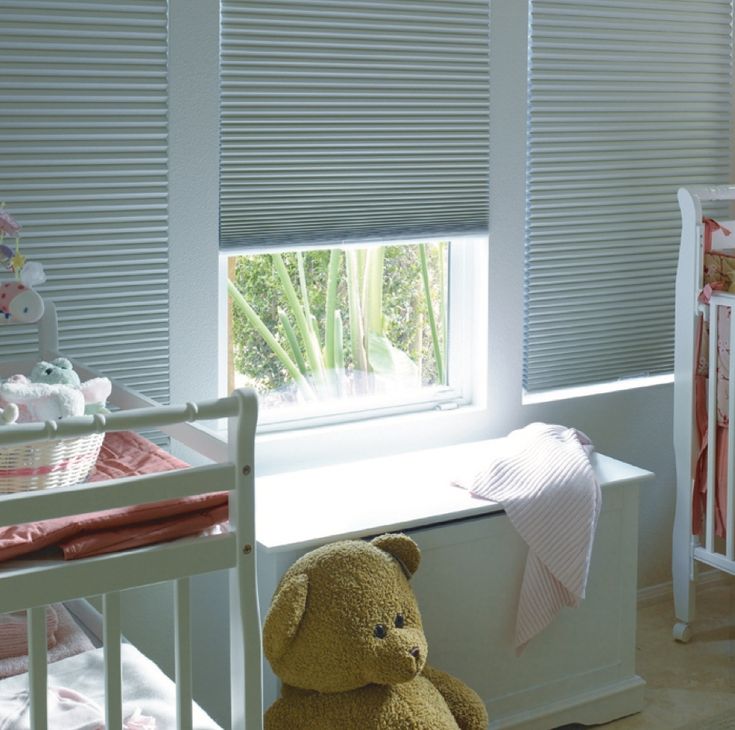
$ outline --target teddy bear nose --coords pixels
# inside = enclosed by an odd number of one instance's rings
[[[49,368],[45,370],[45,373],[48,375],[52,374],[53,371],[52,368]]]
[[[420,649],[417,647],[413,647],[409,652],[411,656],[417,659],[420,657]]]

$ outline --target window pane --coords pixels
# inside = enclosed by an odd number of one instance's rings
[[[359,410],[440,399],[447,390],[447,292],[449,243],[435,242],[425,244],[338,248],[231,257],[229,290],[232,310],[230,373],[233,386],[253,386],[259,393],[264,421],[283,420],[317,414]]]

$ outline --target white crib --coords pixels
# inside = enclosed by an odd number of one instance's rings
[[[0,526],[20,524],[39,520],[201,494],[229,489],[230,531],[224,534],[189,538],[118,553],[66,562],[57,560],[21,560],[0,564],[0,613],[28,609],[30,713],[33,730],[48,728],[46,699],[47,667],[45,605],[101,594],[103,611],[105,713],[107,730],[122,728],[121,627],[120,592],[135,587],[171,581],[175,599],[175,727],[179,730],[192,729],[192,655],[190,635],[190,576],[227,569],[230,576],[231,730],[256,730],[262,727],[262,666],[256,572],[254,489],[254,442],[258,404],[252,391],[235,391],[230,397],[178,406],[161,406],[114,382],[111,402],[122,409],[113,413],[35,424],[17,424],[0,428],[0,446],[50,439],[60,439],[101,432],[140,429],[160,429],[215,463],[140,477],[81,484],[63,488],[0,496]],[[42,360],[57,357],[58,341],[54,308],[49,302],[39,326],[39,355]],[[229,418],[229,434],[227,443],[194,421]],[[29,371],[29,361],[0,362],[0,376]],[[73,364],[83,380],[97,375],[79,363]]]
[[[699,303],[704,283],[704,256],[705,226],[703,222],[703,203],[707,206],[735,201],[735,186],[680,188],[678,195],[682,218],[682,231],[676,285],[674,438],[677,479],[676,508],[673,535],[673,554],[672,565],[676,622],[672,634],[677,641],[687,642],[691,635],[690,625],[695,615],[695,584],[697,564],[701,563],[735,575],[735,429],[735,357],[730,357],[725,377],[729,380],[727,414],[729,424],[727,446],[726,513],[724,518],[726,537],[723,543],[715,537],[715,505],[717,450],[716,439],[717,429],[718,337],[723,338],[717,324],[720,307],[732,312],[735,305],[735,294],[723,291],[713,293],[706,303]],[[709,368],[707,390],[707,491],[704,509],[704,523],[701,537],[692,534],[692,505],[695,471],[701,445],[696,425],[695,382],[698,347],[698,332],[700,317],[710,324],[708,347]],[[735,343],[735,316],[731,316],[729,324],[729,343]],[[729,229],[733,223],[722,221]]]

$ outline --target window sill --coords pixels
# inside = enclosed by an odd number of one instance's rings
[[[664,375],[639,377],[618,380],[594,385],[569,387],[535,393],[524,392],[522,398],[522,405],[538,404],[618,392],[670,384],[674,382],[674,373]]]
[[[501,512],[502,508],[496,503],[471,496],[466,490],[450,486],[451,479],[480,471],[491,440],[457,445],[323,467],[281,473],[257,478],[257,531],[259,544],[270,552],[310,549],[325,542],[434,525],[439,523]],[[591,457],[595,473],[602,487],[627,481],[651,478],[652,473],[596,453]]]

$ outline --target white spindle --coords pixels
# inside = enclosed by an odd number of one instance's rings
[[[730,319],[729,323],[730,345],[728,376],[729,380],[728,385],[728,446],[727,479],[726,536],[726,555],[729,560],[735,559],[735,526],[734,507],[733,503],[735,499],[735,352],[732,352],[732,348],[735,343],[735,307],[729,307]]]
[[[46,606],[41,606],[27,610],[28,620],[29,666],[29,685],[31,696],[30,716],[32,730],[47,730],[48,726],[47,711],[47,641],[46,618]]]
[[[103,594],[103,635],[104,657],[105,705],[106,730],[122,730],[122,689],[121,666],[121,645],[120,596],[118,592]]]
[[[710,302],[709,328],[709,367],[708,390],[707,473],[706,516],[705,543],[707,551],[714,551],[714,512],[716,483],[717,417],[717,376],[718,354],[718,307],[716,302]]]
[[[177,730],[192,730],[192,680],[190,616],[190,582],[188,578],[183,578],[175,581],[175,653],[176,675]]]

